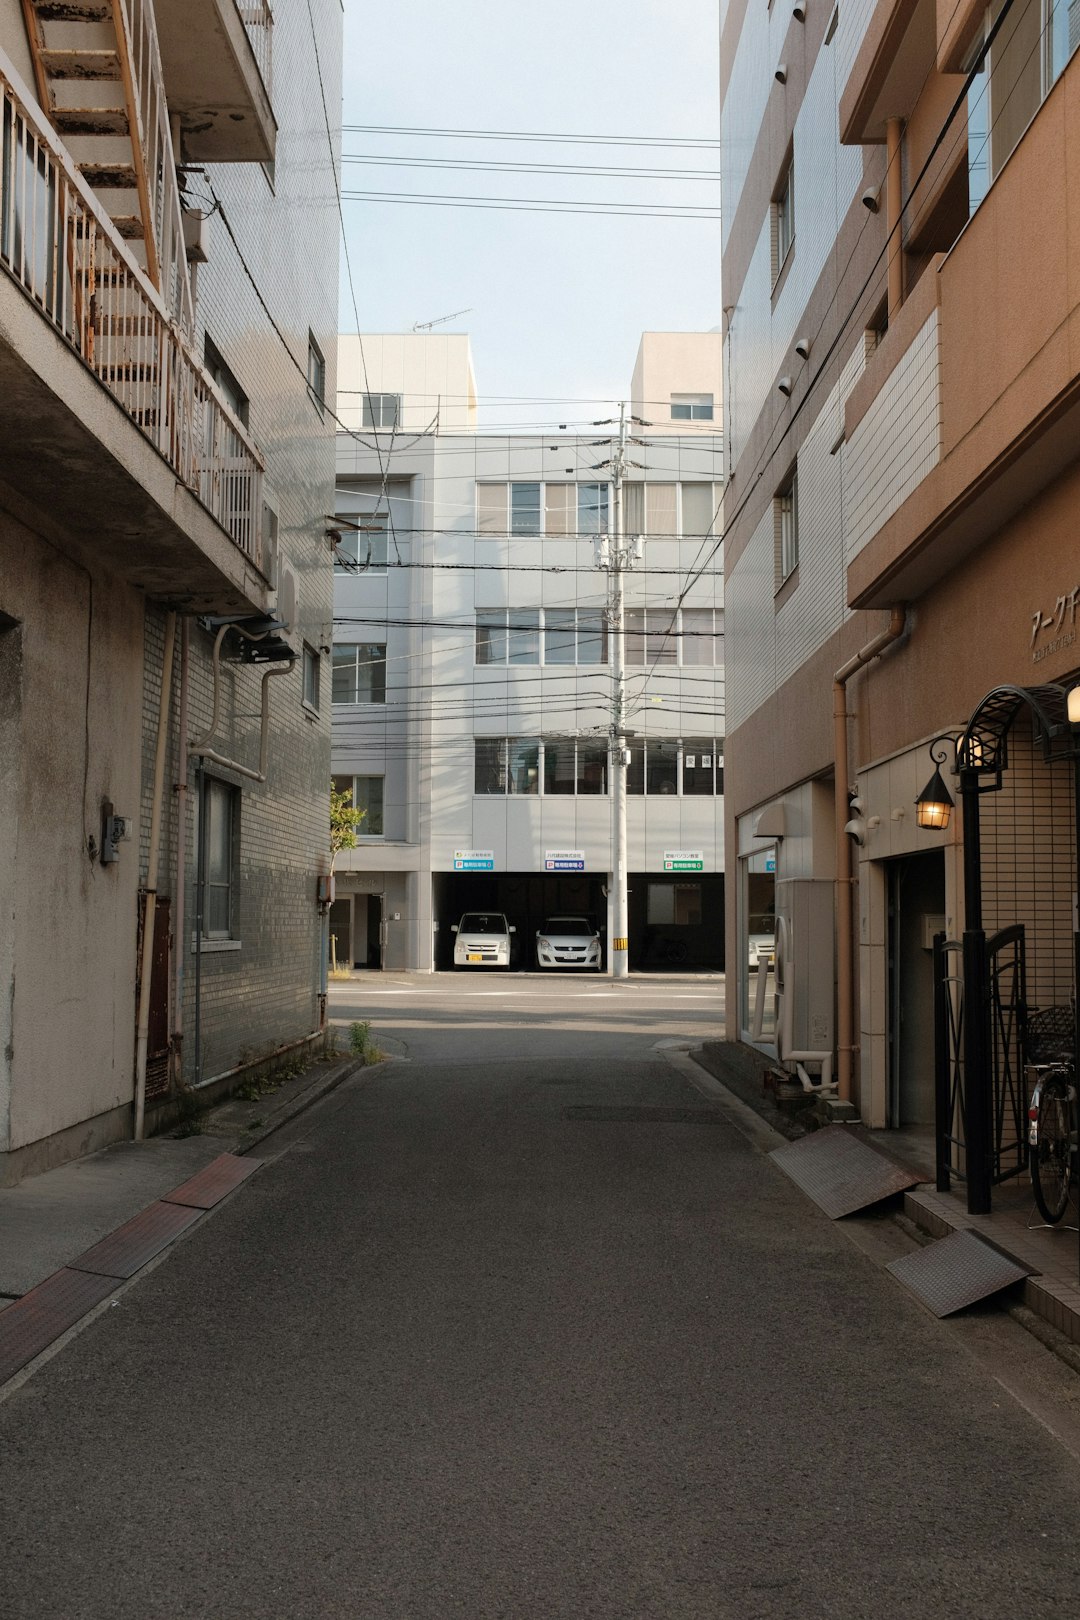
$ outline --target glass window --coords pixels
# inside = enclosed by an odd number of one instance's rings
[[[607,791],[607,779],[609,755],[607,741],[591,740],[579,740],[577,744],[577,761],[576,782],[578,795],[604,795]]]
[[[506,535],[508,531],[508,486],[504,483],[498,484],[478,484],[477,489],[477,533],[483,535],[491,534]]]
[[[650,608],[646,612],[645,662],[650,666],[675,665],[678,660],[678,639],[675,634],[677,614],[675,610]]]
[[[309,330],[307,378],[309,394],[321,415],[325,407],[326,364],[321,350],[313,334]]]
[[[371,703],[385,703],[386,677],[386,644],[335,644],[332,657],[332,702],[336,704]]]
[[[508,660],[509,664],[538,664],[540,660],[540,642],[539,611],[512,609],[508,617]]]
[[[319,707],[320,687],[320,656],[316,650],[305,643],[303,650],[303,678],[302,697],[304,704],[317,711]]]
[[[624,482],[622,493],[622,528],[625,535],[640,535],[645,533],[645,486],[641,481]]]
[[[400,418],[401,396],[393,394],[365,393],[362,397],[362,413],[363,428],[371,430],[393,430],[398,427]]]
[[[541,534],[541,487],[539,483],[512,483],[510,489],[511,534],[535,536]]]
[[[479,795],[501,795],[506,793],[506,743],[500,739],[476,739],[474,747],[474,792]]]
[[[504,664],[507,658],[508,643],[506,610],[478,610],[476,617],[475,663],[479,665]]]
[[[644,744],[639,743],[630,745],[628,751],[629,757],[626,769],[626,785],[628,794],[643,795],[645,790],[645,749]]]
[[[204,339],[204,365],[216,386],[242,424],[249,425],[249,400],[237,379],[210,337],[206,335]]]
[[[576,486],[571,484],[545,484],[545,533],[549,536],[567,536],[575,533],[576,511]]]
[[[545,742],[544,795],[573,795],[575,791],[575,744],[572,739],[562,740],[550,740]]]
[[[694,667],[713,666],[716,661],[716,643],[714,633],[713,612],[712,608],[684,608],[682,612],[681,631],[682,665]]]
[[[607,627],[601,610],[597,609],[587,614],[582,610],[578,610],[577,623],[577,633],[578,641],[577,660],[580,665],[607,664],[608,657]]]
[[[671,394],[671,420],[691,420],[712,421],[714,416],[714,400],[712,394]]]
[[[507,791],[512,794],[534,795],[539,793],[539,761],[540,745],[537,739],[508,739],[506,744],[507,772]]]
[[[675,741],[656,741],[648,742],[646,750],[646,790],[649,795],[659,794],[667,796],[677,794],[678,751]]]
[[[353,793],[353,804],[355,808],[364,812],[364,818],[356,830],[359,837],[380,837],[384,835],[383,813],[384,791],[384,776],[361,775],[356,777]]]
[[[647,924],[652,925],[672,925],[675,919],[674,886],[670,883],[650,882],[647,886]]]
[[[609,487],[606,483],[600,484],[581,483],[577,485],[578,505],[578,533],[584,536],[609,533]]]
[[[627,666],[642,666],[645,662],[645,610],[636,608],[626,610],[624,616],[624,657]]]
[[[576,609],[546,609],[545,614],[545,664],[574,664],[576,660]]]
[[[202,828],[206,841],[203,875],[203,911],[202,934],[205,939],[225,939],[233,937],[233,925],[235,910],[234,882],[239,790],[214,778],[203,778]]]
[[[798,496],[797,473],[793,473],[787,488],[779,492],[776,498],[776,521],[778,532],[778,562],[779,580],[781,584],[791,575],[798,563],[799,555]]]
[[[347,574],[368,573],[382,574],[386,572],[388,559],[387,542],[388,514],[384,512],[335,517],[335,523],[341,525],[339,532],[341,537],[334,550],[334,572]]]
[[[645,488],[646,532],[651,536],[674,536],[676,532],[676,484],[648,484]]]
[[[700,883],[680,882],[674,885],[674,922],[676,926],[699,926],[702,921],[702,887]]]
[[[778,188],[773,205],[773,268],[774,280],[778,277],[794,238],[793,160],[788,166]]]
[[[714,739],[684,740],[682,762],[682,792],[688,796],[713,796],[715,792],[715,767],[716,757]]]
[[[696,538],[706,536],[712,532],[716,514],[711,483],[694,483],[684,482],[681,486],[682,520],[681,531],[684,536]]]

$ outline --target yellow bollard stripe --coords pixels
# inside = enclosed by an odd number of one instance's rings
[[[616,951],[628,951],[628,938],[613,938],[613,949]]]

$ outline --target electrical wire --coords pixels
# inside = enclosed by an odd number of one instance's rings
[[[594,203],[575,205],[568,201],[542,199],[532,203],[526,199],[510,199],[503,201],[492,201],[470,196],[439,196],[435,194],[395,193],[372,190],[342,190],[339,194],[342,201],[388,203],[412,206],[461,208],[465,209],[573,214],[597,217],[627,217],[647,219],[678,219],[710,222],[716,224],[720,222],[720,208],[705,212],[676,205],[609,205]]]
[[[717,139],[699,140],[689,137],[663,137],[597,136],[564,132],[502,131],[350,123],[341,125],[343,133],[368,133],[485,140],[509,140],[519,142],[649,148],[704,150],[720,150],[721,142]]]
[[[422,159],[400,156],[349,153],[342,155],[342,162],[348,164],[433,170],[576,177],[580,176],[618,179],[681,180],[699,183],[716,183],[722,178],[719,171],[688,169],[660,169],[611,165],[595,166],[571,164],[535,164],[526,162],[494,160],[486,163],[465,160],[436,158]]]

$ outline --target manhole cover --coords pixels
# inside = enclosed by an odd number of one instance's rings
[[[564,1112],[567,1119],[603,1122],[668,1124],[692,1124],[699,1125],[719,1122],[719,1115],[713,1109],[623,1105],[581,1105],[568,1107]]]

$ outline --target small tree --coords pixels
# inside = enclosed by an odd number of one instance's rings
[[[330,805],[330,829],[331,873],[333,873],[337,854],[342,850],[355,848],[357,843],[356,831],[365,816],[366,812],[353,807],[351,790],[339,791],[331,782]]]

